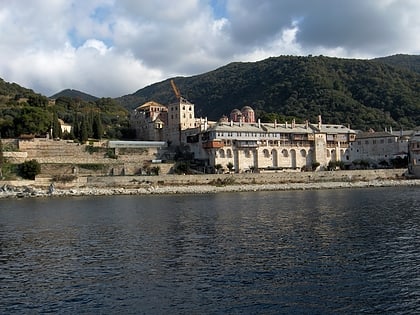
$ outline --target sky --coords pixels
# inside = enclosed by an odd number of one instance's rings
[[[181,0],[0,0],[0,77],[8,82],[13,82],[47,96],[52,95],[64,89],[76,89],[98,97],[116,97],[130,94],[148,85],[176,76],[191,76],[213,70],[232,62],[258,61],[272,56],[289,55],[303,56],[312,55],[367,59],[398,54],[420,54],[420,1],[414,0]]]

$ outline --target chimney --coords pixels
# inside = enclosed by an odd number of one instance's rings
[[[262,120],[258,119],[258,128],[261,128],[261,121]]]
[[[292,129],[295,128],[295,119],[293,119],[292,122]]]
[[[274,124],[274,128],[277,128],[277,120],[275,118]]]

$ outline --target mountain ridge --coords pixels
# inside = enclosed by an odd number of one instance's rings
[[[372,59],[352,59],[318,56],[284,56],[272,57],[256,62],[233,62],[208,72],[191,76],[169,78],[142,88],[133,93],[112,99],[129,111],[148,101],[155,101],[166,105],[177,100],[169,82],[173,79],[182,95],[195,104],[197,117],[206,117],[215,121],[224,115],[228,115],[233,109],[251,106],[262,121],[284,121],[294,118],[298,121],[315,121],[320,113],[324,122],[345,124],[358,129],[365,130],[369,129],[382,130],[389,127],[408,129],[420,125],[420,56],[399,54],[391,56]],[[16,99],[38,94],[15,83],[10,83],[0,80],[0,96],[5,104],[10,103],[9,99]],[[89,102],[98,101],[97,97],[77,90],[66,89],[50,97],[77,99]]]

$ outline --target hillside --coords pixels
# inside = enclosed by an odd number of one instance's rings
[[[80,91],[72,89],[66,89],[51,96],[49,97],[52,99],[56,99],[60,97],[67,97],[73,99],[77,99],[82,100],[88,102],[92,101],[93,102],[97,100],[99,98]]]
[[[414,55],[398,54],[392,56],[377,58],[373,59],[373,61],[381,62],[386,64],[415,72],[420,73],[420,56],[418,55]]]
[[[112,98],[97,98],[82,92],[73,90],[65,90],[55,95],[55,101],[52,101],[45,96],[38,94],[15,83],[10,83],[0,79],[0,138],[14,138],[24,134],[32,134],[38,136],[45,136],[52,128],[54,137],[77,138],[95,137],[120,138],[132,138],[128,124],[128,111]],[[59,119],[72,125],[74,134],[62,135],[58,127]]]
[[[214,120],[230,113],[232,109],[249,105],[257,111],[257,116],[266,121],[277,119],[281,121],[293,117],[301,121],[305,120],[316,121],[317,115],[322,114],[324,122],[349,124],[352,128],[365,130],[371,127],[378,130],[391,126],[405,129],[420,125],[420,74],[389,64],[396,59],[372,60],[344,59],[324,57],[309,57],[279,56],[256,62],[235,62],[210,72],[190,77],[179,77],[174,80],[182,94],[196,105],[196,116],[206,116],[210,119]],[[169,79],[144,88],[132,94],[116,99],[127,108],[132,109],[150,100],[166,104],[175,100]]]

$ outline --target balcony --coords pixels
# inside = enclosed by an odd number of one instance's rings
[[[218,148],[222,148],[224,145],[223,141],[219,140],[211,140],[213,141],[208,141],[203,143],[202,145],[204,149]]]

